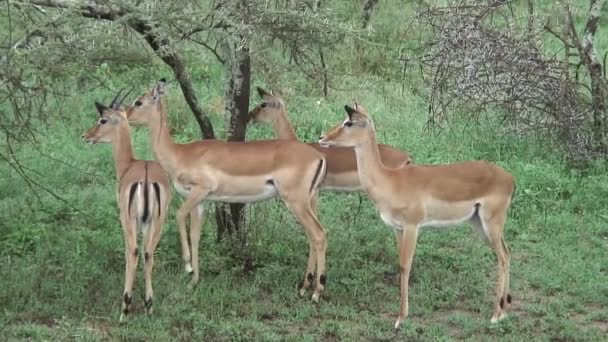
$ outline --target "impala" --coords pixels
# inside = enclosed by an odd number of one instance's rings
[[[347,147],[338,147],[331,149],[322,148],[318,143],[310,143],[308,144],[324,155],[327,162],[327,174],[322,184],[322,189],[337,191],[360,191],[362,190],[357,171],[357,160],[353,148]],[[288,140],[298,140],[287,116],[284,102],[282,98],[266,91],[260,88],[256,88],[263,102],[249,112],[249,119],[254,121],[272,123],[279,139]],[[411,159],[409,155],[405,153],[386,145],[379,145],[378,147],[381,159],[385,166],[391,168],[395,168],[405,165],[411,164]]]
[[[134,159],[130,138],[130,127],[124,111],[119,108],[122,101],[116,102],[120,92],[114,98],[109,108],[98,102],[95,103],[100,117],[96,124],[87,130],[82,137],[88,143],[112,143],[117,180],[116,194],[125,243],[125,285],[122,300],[122,312],[120,318],[121,323],[125,318],[130,309],[132,298],[132,293],[137,267],[139,251],[137,241],[138,227],[143,233],[143,240],[145,283],[145,311],[151,314],[153,293],[152,282],[152,273],[154,262],[154,253],[161,236],[164,222],[171,198],[171,194],[168,177],[159,164],[153,161],[141,160]]]
[[[229,202],[255,202],[279,196],[304,228],[309,241],[309,255],[307,269],[300,290],[302,296],[315,279],[315,289],[311,299],[317,303],[326,281],[325,267],[326,235],[311,206],[311,202],[315,201],[319,186],[325,175],[326,162],[322,155],[308,145],[295,141],[278,140],[251,142],[229,142],[217,140],[207,140],[181,144],[174,143],[170,135],[164,99],[165,82],[162,78],[152,90],[137,98],[127,111],[130,123],[148,126],[152,149],[156,158],[171,177],[175,187],[186,198],[177,214],[183,258],[187,272],[194,272],[189,287],[196,285],[199,279],[198,252],[203,216],[203,202],[207,200]],[[195,207],[197,215],[191,221],[189,247],[186,234],[186,217]]]
[[[471,161],[448,165],[432,166],[419,166],[411,165],[396,169],[391,169],[384,166],[380,157],[373,123],[365,109],[360,106],[351,107],[345,106],[348,117],[339,125],[327,132],[318,142],[323,146],[337,146],[354,147],[359,168],[358,173],[362,186],[379,211],[381,219],[396,230],[400,270],[400,290],[401,296],[399,313],[395,326],[396,330],[408,315],[408,288],[409,276],[416,245],[417,234],[420,227],[454,225],[467,220],[482,238],[494,251],[498,260],[498,275],[495,290],[496,297],[491,321],[496,322],[505,317],[511,305],[511,296],[509,292],[509,252],[503,236],[503,230],[514,189],[514,178],[500,167],[485,161]]]

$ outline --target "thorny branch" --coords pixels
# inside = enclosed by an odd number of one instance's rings
[[[597,91],[592,81],[591,87],[568,77],[572,65],[555,56],[546,55],[542,49],[540,36],[542,31],[535,29],[532,20],[520,25],[508,22],[499,29],[489,21],[495,11],[501,11],[500,7],[488,5],[486,1],[454,1],[448,7],[429,8],[417,17],[421,24],[428,29],[429,34],[415,61],[421,65],[429,90],[429,127],[447,122],[450,114],[468,115],[468,120],[478,120],[490,109],[497,109],[504,113],[503,121],[515,132],[536,132],[557,133],[574,162],[584,162],[594,157],[598,137],[589,134],[590,114],[596,110]],[[572,47],[576,48],[583,64],[587,66],[592,76],[594,69],[587,65],[593,65],[601,76],[601,64],[592,59],[596,56],[592,44],[597,22],[592,6],[591,15],[584,33],[585,38],[582,43],[570,19],[570,35],[564,36],[546,24],[545,29],[560,40],[566,48]],[[529,14],[534,15],[533,9],[528,8]],[[585,89],[591,89],[591,97]],[[605,107],[599,111],[605,114]]]

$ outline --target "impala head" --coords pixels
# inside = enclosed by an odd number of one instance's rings
[[[348,116],[345,120],[320,137],[319,144],[324,147],[336,146],[345,147],[355,147],[367,140],[370,134],[375,134],[374,126],[365,108],[355,103],[354,107],[347,105],[344,107]]]
[[[95,125],[90,128],[82,135],[82,139],[91,144],[98,143],[107,143],[112,142],[119,127],[124,126],[128,127],[128,123],[124,109],[121,104],[131,91],[127,92],[119,101],[118,99],[122,91],[121,89],[108,107],[96,101],[95,104],[100,117]]]
[[[127,108],[126,112],[129,123],[136,125],[143,125],[147,126],[152,119],[158,120],[158,113],[160,109],[162,97],[165,93],[166,78],[161,78],[151,90],[136,98],[134,102]]]
[[[250,121],[252,120],[256,122],[273,122],[285,109],[285,105],[283,99],[279,96],[275,95],[271,92],[268,92],[263,89],[258,87],[257,90],[259,95],[261,99],[261,103],[251,110],[248,115]]]

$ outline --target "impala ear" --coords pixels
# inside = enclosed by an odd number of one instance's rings
[[[272,91],[270,92],[268,92],[260,87],[257,87],[257,90],[260,97],[265,100],[269,100],[267,99],[273,96]]]
[[[353,114],[356,113],[356,109],[353,108],[348,105],[345,105],[344,107],[350,120],[352,121],[353,119]]]
[[[95,105],[99,115],[100,115],[100,118],[107,109],[108,111],[108,107],[97,101],[95,101]]]
[[[158,100],[162,95],[165,95],[166,91],[165,86],[166,88],[166,80],[165,78],[161,78],[154,87],[152,91],[152,96],[154,100]]]

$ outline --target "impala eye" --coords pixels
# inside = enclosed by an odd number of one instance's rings
[[[348,121],[344,123],[344,126],[349,127],[350,127],[354,124],[352,123],[354,122]]]
[[[140,100],[136,100],[134,103],[134,105],[138,107],[142,105],[142,102]]]
[[[265,103],[264,101],[260,106],[261,108],[265,108],[267,105],[266,101]]]
[[[104,118],[102,119],[100,119],[99,124],[104,125],[102,124],[106,124],[108,120]]]

